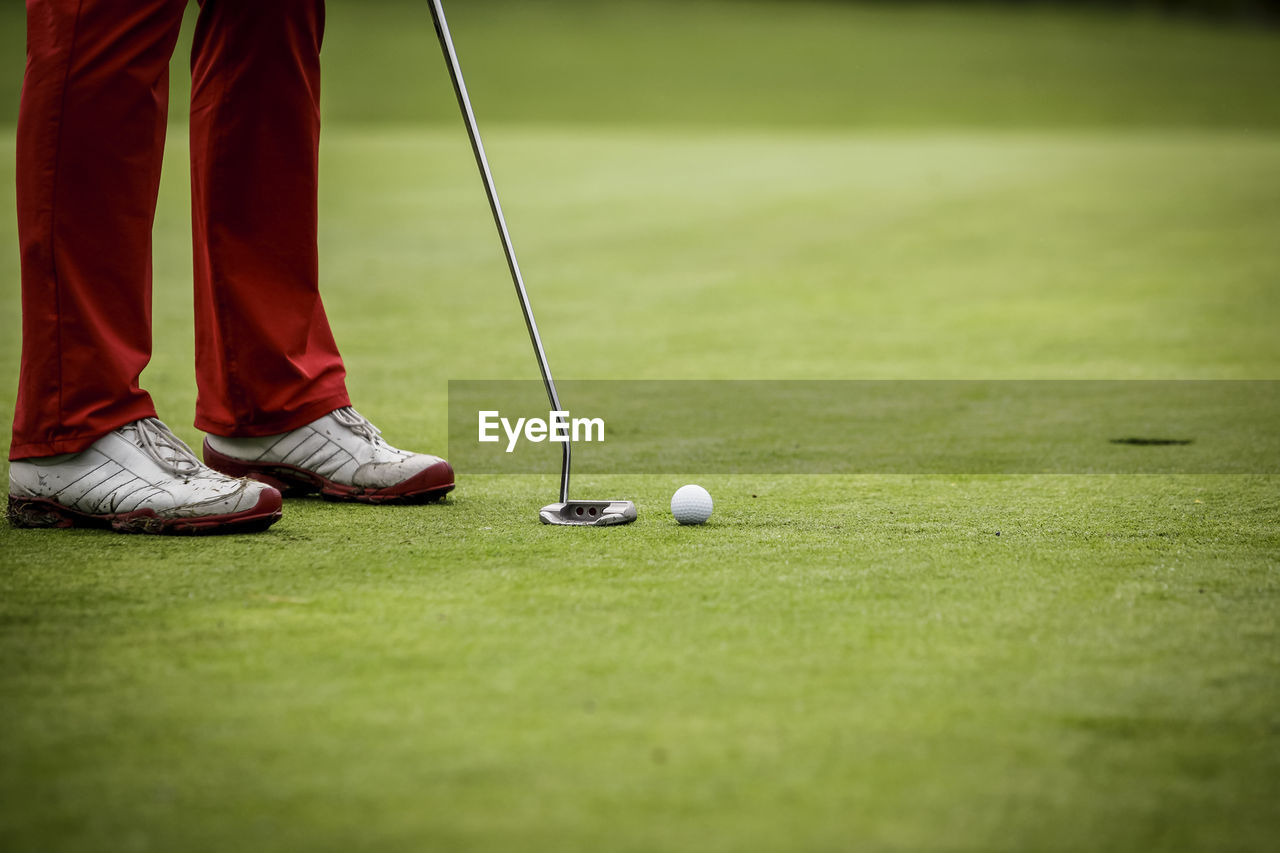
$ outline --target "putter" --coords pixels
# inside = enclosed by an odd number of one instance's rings
[[[430,0],[433,21],[484,186],[535,354],[552,411],[563,411],[541,340],[499,200],[442,5],[440,0]],[[605,526],[630,523],[636,519],[637,511],[633,502],[625,500],[569,500],[569,489],[571,456],[570,441],[562,444],[563,449],[559,501],[542,508],[538,517],[545,524],[576,526]]]

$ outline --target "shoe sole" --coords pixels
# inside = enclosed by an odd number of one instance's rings
[[[88,528],[109,529],[120,533],[166,535],[208,535],[262,532],[282,518],[282,501],[279,491],[267,489],[253,508],[235,513],[212,516],[173,518],[160,516],[150,509],[118,514],[90,514],[77,511],[46,499],[9,496],[7,515],[11,525],[18,528]]]
[[[354,502],[372,504],[420,504],[438,502],[455,487],[453,469],[444,459],[401,483],[381,489],[367,488],[337,483],[305,469],[290,465],[249,461],[227,456],[213,449],[206,441],[203,447],[203,457],[207,466],[230,476],[251,478],[274,487],[286,498],[318,493],[327,501]]]

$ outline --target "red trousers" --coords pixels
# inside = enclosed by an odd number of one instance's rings
[[[80,451],[108,431],[156,412],[151,399],[138,383],[151,351],[151,239],[166,125],[169,62],[188,0],[27,0],[28,50],[17,134],[17,196],[22,275],[23,347],[10,459]],[[221,435],[252,436],[288,431],[348,403],[343,367],[317,289],[317,169],[319,126],[319,57],[324,15],[323,0],[202,0],[193,47],[190,134],[193,217],[197,427]]]

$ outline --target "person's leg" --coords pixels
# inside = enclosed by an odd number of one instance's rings
[[[22,267],[23,349],[9,475],[8,518],[15,527],[107,527],[125,532],[190,533],[264,530],[281,517],[281,493],[267,485],[231,478],[207,468],[159,420],[138,379],[150,356],[151,236],[164,141],[169,59],[176,41],[186,0],[28,0],[28,58],[17,133],[19,235]]]
[[[221,436],[259,436],[290,431],[349,403],[343,366],[318,293],[317,204],[319,117],[319,54],[324,22],[323,0],[202,0],[192,55],[191,143],[195,276],[197,427]]]
[[[178,35],[185,0],[137,0],[126,4],[88,0],[28,0],[27,58],[17,133],[17,198],[22,290],[22,357],[10,459],[78,452],[121,425],[156,414],[150,397],[139,387],[139,376],[150,357],[151,235],[165,136],[169,59]]]
[[[373,425],[350,408],[343,367],[318,294],[317,203],[320,68],[319,55],[324,19],[324,0],[203,0],[194,41],[191,134],[196,287],[197,426],[207,431],[203,457],[210,466],[232,476],[251,476],[289,493],[319,492],[333,499],[378,503],[436,501],[454,487],[453,470],[443,458],[392,448]]]

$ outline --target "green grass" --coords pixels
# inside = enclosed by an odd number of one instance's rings
[[[856,842],[883,849],[1261,848],[1274,828],[1276,705],[1276,499],[1273,480],[1234,478],[797,478],[743,481],[719,477],[707,483],[722,502],[711,527],[679,530],[655,511],[671,484],[651,477],[609,481],[649,510],[633,530],[564,532],[531,524],[530,511],[551,483],[473,477],[450,505],[427,510],[334,509],[314,502],[291,503],[288,519],[267,537],[143,543],[89,533],[9,538],[6,580],[6,694],[21,701],[6,729],[5,784],[15,840],[40,849],[105,840],[151,849],[281,848],[830,849]],[[93,549],[90,567],[72,556]]]
[[[535,523],[556,487],[550,478],[461,473],[458,490],[444,506],[371,509],[295,500],[267,535],[191,540],[120,537],[92,531],[0,531],[0,847],[30,850],[890,850],[1269,849],[1280,827],[1280,490],[1275,476],[698,476],[718,501],[706,528],[677,528],[664,509],[682,476],[581,476],[580,494],[634,497],[642,517],[626,530],[556,530]],[[1271,91],[1280,55],[1276,34],[1091,13],[793,3],[583,4],[458,4],[453,23],[553,366],[571,378],[1276,378],[1280,373],[1280,107]],[[397,444],[443,448],[447,380],[536,377],[524,331],[421,5],[330,3],[321,199],[322,285],[358,404]],[[174,129],[156,226],[156,355],[144,378],[170,423],[194,444],[185,133]],[[20,322],[15,309],[0,314],[0,422],[12,416]],[[0,205],[0,289],[18,305],[13,203]],[[0,186],[13,187],[11,141],[0,150]]]
[[[860,3],[805,0],[761,2],[714,0],[456,0],[446,8],[478,112],[491,121],[665,126],[862,127],[1190,127],[1280,129],[1280,104],[1273,82],[1280,74],[1280,38],[1274,30],[1164,18],[1145,12],[1114,13],[1059,4]],[[457,123],[427,7],[417,0],[338,0],[329,3],[324,44],[326,121],[346,123]],[[23,7],[13,2],[0,9],[0,116],[15,114],[22,66]],[[182,42],[172,81],[174,110],[185,104],[187,35]]]

